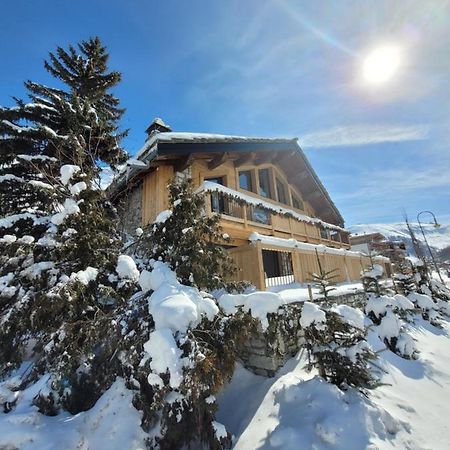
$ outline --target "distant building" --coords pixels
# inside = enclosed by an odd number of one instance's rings
[[[374,256],[379,255],[389,258],[394,266],[402,262],[407,255],[406,248],[406,244],[400,240],[390,240],[380,233],[369,233],[366,234],[350,236],[349,239],[352,251],[358,251],[368,255]]]

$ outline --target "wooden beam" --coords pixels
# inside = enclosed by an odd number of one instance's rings
[[[256,153],[255,152],[252,152],[245,154],[234,161],[234,165],[236,168],[241,166],[243,165],[250,164],[253,160],[255,157]]]
[[[192,163],[195,158],[194,154],[192,153],[190,154],[189,154],[180,160],[175,166],[175,170],[178,172],[182,172],[188,168]]]
[[[223,164],[227,158],[228,153],[227,152],[223,152],[214,157],[208,164],[208,168],[209,170],[213,170]]]

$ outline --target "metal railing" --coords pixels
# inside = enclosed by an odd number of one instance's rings
[[[292,252],[272,250],[262,248],[263,256],[265,287],[270,287],[291,284],[295,282],[292,260]]]

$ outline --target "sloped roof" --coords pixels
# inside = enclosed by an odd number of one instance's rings
[[[235,153],[256,152],[289,152],[288,158],[284,158],[283,162],[287,169],[292,169],[294,163],[306,173],[310,182],[314,184],[316,189],[320,191],[328,206],[329,213],[332,213],[335,225],[344,226],[344,221],[339,211],[312,167],[300,146],[297,138],[279,138],[257,137],[238,136],[218,134],[179,132],[157,132],[150,137],[134,158],[145,163],[146,166],[133,164],[113,182],[109,189],[113,196],[122,190],[127,183],[139,173],[148,170],[151,162],[160,158],[170,155],[185,156],[198,153],[216,153],[231,152]],[[294,175],[293,185],[296,181]]]

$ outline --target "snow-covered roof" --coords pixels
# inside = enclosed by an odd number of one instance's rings
[[[181,142],[289,142],[297,139],[296,138],[274,137],[253,137],[233,135],[229,135],[206,133],[176,132],[164,132],[158,134],[158,141],[165,142],[170,142],[174,141]]]
[[[307,174],[307,178],[302,178],[301,183],[304,188],[306,183],[322,195],[310,200],[314,208],[322,210],[327,220],[343,226],[344,221],[340,213],[300,147],[297,138],[275,137],[254,137],[205,133],[178,132],[166,131],[158,131],[151,134],[143,146],[133,158],[145,162],[149,168],[149,163],[159,157],[177,155],[181,157],[197,153],[252,152],[277,152],[282,151],[289,153],[291,158],[279,162],[289,168]],[[128,166],[112,184],[109,192],[114,195],[120,191],[136,174],[148,169],[144,167],[139,167],[134,164],[132,168]],[[300,177],[297,181],[294,175],[293,183],[300,182]]]

